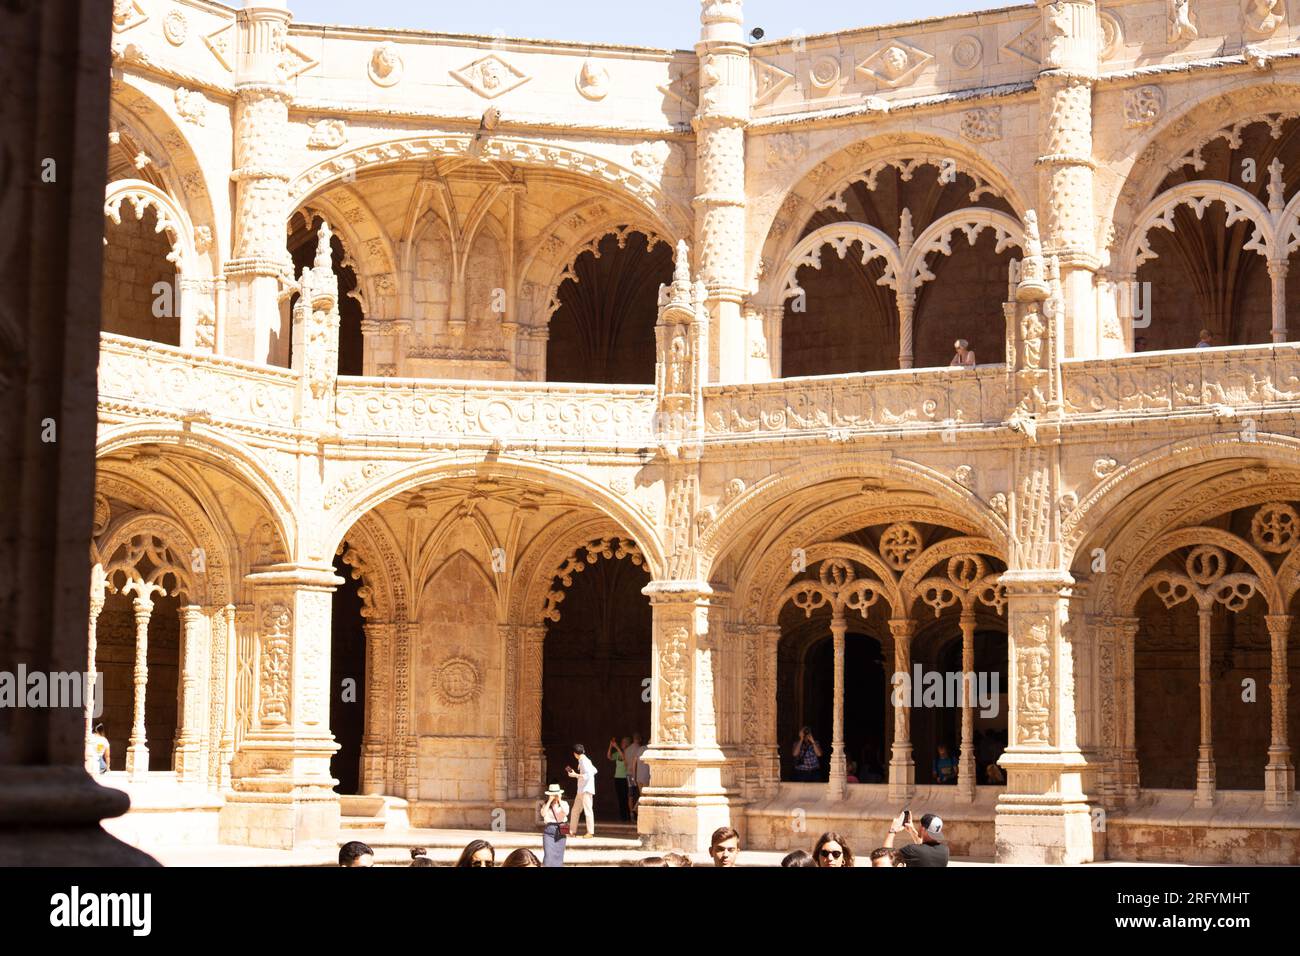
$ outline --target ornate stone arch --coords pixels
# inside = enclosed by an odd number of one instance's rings
[[[539,261],[540,251],[536,253],[525,268],[530,269],[535,262],[539,268],[547,268],[545,284],[538,287],[545,293],[532,300],[536,315],[543,319],[538,325],[546,325],[559,307],[559,287],[566,281],[580,281],[572,269],[576,261],[582,254],[589,252],[599,259],[599,245],[606,236],[615,236],[620,249],[624,248],[629,237],[638,232],[646,236],[648,250],[652,250],[660,243],[669,242],[651,226],[632,223],[617,224],[614,219],[579,233],[577,238],[571,240],[553,260]]]
[[[675,239],[689,235],[691,217],[659,187],[632,168],[615,161],[564,145],[511,136],[499,136],[491,139],[483,149],[482,158],[524,166],[556,170],[593,178],[603,183],[617,195],[626,196],[654,220],[662,231]],[[369,169],[416,160],[464,156],[473,138],[458,134],[445,135],[426,134],[356,147],[326,159],[297,174],[290,183],[291,206],[297,207],[309,195],[345,177]]]
[[[433,462],[419,462],[378,476],[352,493],[335,508],[336,516],[322,531],[322,542],[332,550],[337,547],[349,527],[362,515],[392,497],[447,477],[496,477],[530,481],[571,493],[587,501],[596,509],[606,515],[639,544],[646,556],[652,575],[661,577],[667,565],[657,530],[632,502],[613,495],[608,489],[585,476],[560,466],[502,453],[492,461],[485,461],[481,455],[456,454]]]
[[[772,288],[778,292],[779,302],[771,303],[775,306],[803,293],[797,283],[797,270],[804,265],[821,270],[823,249],[829,245],[843,260],[852,245],[859,244],[863,250],[861,260],[864,266],[873,258],[881,258],[885,263],[885,274],[878,282],[897,291],[903,264],[899,248],[887,235],[877,228],[863,223],[830,223],[812,232],[790,250],[777,274],[778,281]]]
[[[772,211],[771,220],[759,223],[766,235],[753,265],[759,273],[755,302],[779,306],[783,279],[776,264],[787,261],[789,250],[800,242],[801,224],[819,209],[842,204],[842,194],[854,181],[865,181],[870,185],[883,169],[894,167],[908,178],[921,166],[927,165],[966,174],[973,179],[972,202],[987,193],[999,196],[1022,218],[1030,206],[1014,184],[1010,175],[966,144],[945,134],[926,133],[885,133],[851,144],[832,154],[812,157],[797,174],[796,186],[788,192],[782,204]],[[790,219],[798,213],[798,222]]]
[[[157,224],[154,231],[166,234],[171,250],[167,258],[183,276],[194,277],[200,270],[200,260],[195,249],[192,226],[186,214],[167,193],[147,181],[139,179],[121,179],[107,184],[104,208],[105,215],[116,225],[122,222],[123,203],[128,203],[137,220],[142,219],[144,212],[151,207],[155,210]]]
[[[1024,230],[1022,224],[1012,217],[999,211],[982,207],[972,207],[957,210],[942,217],[924,229],[904,253],[899,275],[905,289],[915,291],[924,283],[935,278],[928,268],[926,258],[933,254],[951,255],[951,238],[958,232],[962,232],[973,247],[980,235],[986,228],[994,231],[996,242],[995,252],[999,254],[1011,246],[1024,249]]]
[[[833,559],[849,560],[858,563],[872,572],[879,591],[895,613],[901,610],[903,598],[898,589],[898,576],[875,554],[863,547],[840,541],[827,541],[811,545],[806,550],[806,558],[808,567]],[[762,601],[761,619],[765,621],[776,621],[787,598],[787,591],[796,584],[797,575],[788,575],[783,583],[779,578],[767,588]]]
[[[160,178],[176,206],[184,211],[191,228],[190,242],[201,247],[198,252],[207,268],[193,273],[211,277],[221,275],[222,264],[220,236],[226,231],[225,224],[218,222],[205,172],[192,143],[175,121],[166,105],[156,102],[150,94],[136,85],[136,79],[126,71],[111,85],[110,130],[125,130],[142,148],[148,159],[148,168]]]
[[[362,617],[388,623],[404,622],[408,619],[407,572],[404,559],[387,526],[373,512],[362,517],[349,531],[335,551],[352,570],[352,577],[362,581],[361,596],[363,604]]]
[[[1106,178],[1098,178],[1098,195],[1110,197],[1098,222],[1102,230],[1101,246],[1110,248],[1112,259],[1118,261],[1118,247],[1127,242],[1139,216],[1155,196],[1157,188],[1171,172],[1188,165],[1199,168],[1201,150],[1214,139],[1225,138],[1230,142],[1247,126],[1276,117],[1297,115],[1295,103],[1300,95],[1300,85],[1272,82],[1262,84],[1256,74],[1223,75],[1214,96],[1197,102],[1158,126],[1144,137],[1124,139],[1124,154],[1116,157],[1107,164],[1111,170],[1113,188],[1104,189]]]
[[[950,510],[953,516],[964,520],[971,528],[994,542],[999,551],[1005,552],[1008,532],[1005,520],[968,489],[936,470],[921,464],[880,454],[851,459],[836,455],[828,455],[788,467],[755,483],[722,507],[716,518],[700,535],[701,575],[708,578],[719,556],[732,546],[752,522],[761,520],[771,506],[812,492],[828,482],[850,480],[861,484],[870,481],[895,481],[930,497],[936,506]]]
[[[514,573],[520,583],[510,589],[508,622],[525,626],[541,624],[544,601],[556,574],[556,569],[563,565],[566,555],[572,553],[575,541],[583,541],[620,532],[618,526],[606,516],[580,512],[574,512],[552,523],[532,541],[516,563]]]
[[[348,212],[332,195],[318,193],[300,205],[290,217],[290,228],[295,217],[302,215],[310,232],[315,216],[328,222],[333,233],[338,236],[344,250],[343,266],[351,268],[356,276],[357,288],[348,294],[360,303],[366,318],[389,318],[399,315],[395,264],[396,258],[386,231],[366,202],[353,195],[356,205],[351,207],[363,211],[355,223]]]
[[[168,576],[174,577],[175,585],[165,593],[184,595],[186,604],[211,604],[205,577],[194,572],[192,556],[197,549],[191,536],[179,522],[159,513],[133,513],[118,520],[107,530],[102,550],[107,585],[114,592],[122,591],[129,580],[148,587],[160,587]],[[140,560],[147,557],[153,566],[146,580],[137,567]]]
[[[1202,546],[1221,549],[1242,559],[1256,576],[1258,591],[1272,614],[1285,614],[1285,607],[1273,571],[1265,557],[1249,543],[1233,533],[1216,528],[1200,526],[1172,530],[1158,537],[1136,557],[1130,574],[1126,575],[1126,584],[1119,594],[1118,601],[1119,612],[1126,616],[1135,616],[1137,600],[1156,580],[1151,572],[1157,563],[1180,548]]]
[[[236,478],[272,521],[277,534],[290,555],[296,552],[298,527],[289,495],[282,489],[271,472],[250,448],[224,434],[213,432],[197,433],[182,426],[154,422],[150,423],[134,423],[102,429],[97,439],[96,458],[103,458],[137,446],[154,444],[172,449],[175,453],[192,455],[203,461],[225,469]]]
[[[1117,270],[1120,276],[1133,276],[1142,264],[1157,257],[1149,242],[1150,231],[1158,227],[1174,232],[1174,215],[1179,206],[1190,206],[1200,219],[1209,205],[1222,202],[1227,212],[1226,223],[1229,227],[1240,221],[1252,221],[1257,229],[1243,249],[1255,252],[1266,259],[1273,258],[1277,240],[1273,217],[1260,201],[1236,185],[1217,181],[1192,181],[1175,187],[1160,194],[1137,216],[1132,230],[1121,249]]]

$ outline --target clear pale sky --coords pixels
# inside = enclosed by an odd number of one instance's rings
[[[296,21],[302,22],[408,28],[450,32],[616,43],[665,48],[692,48],[698,37],[699,0],[288,0]],[[870,26],[1023,4],[1025,0],[776,0],[745,0],[746,30],[762,26],[768,39]]]

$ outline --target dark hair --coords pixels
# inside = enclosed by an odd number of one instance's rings
[[[541,863],[532,851],[524,847],[520,847],[511,852],[502,863],[502,867],[540,867]]]
[[[895,864],[895,850],[885,847],[881,847],[874,850],[870,853],[869,860],[874,861],[883,857],[889,858],[891,866]]]
[[[653,856],[642,859],[636,863],[637,866],[652,867],[665,867],[671,865],[661,856]]]
[[[737,831],[731,827],[727,826],[723,826],[714,831],[711,837],[710,843],[710,847],[716,846],[722,842],[735,838],[739,843],[739,835]]]
[[[575,743],[572,747],[572,752],[581,755],[585,754],[585,746],[581,743]]]
[[[688,867],[692,867],[693,864],[688,855],[683,851],[674,849],[664,853],[663,858],[666,866]]]
[[[797,849],[786,855],[782,860],[780,865],[783,867],[816,867],[816,862],[812,856],[806,851],[802,849]]]
[[[410,850],[412,861],[410,866],[415,867],[431,867],[436,865],[432,860],[428,858],[426,849],[422,847],[417,847]]]
[[[340,867],[350,867],[359,858],[366,855],[374,856],[372,848],[366,844],[359,841],[350,841],[340,848],[338,856],[338,863]]]
[[[845,839],[835,831],[827,831],[821,835],[814,846],[813,857],[820,866],[821,852],[825,844],[832,842],[839,844],[843,852],[844,867],[854,867],[854,858],[851,848]]]
[[[492,845],[488,841],[480,839],[476,839],[469,842],[464,849],[460,857],[455,865],[458,868],[472,868],[472,858],[481,850],[486,849],[491,853],[493,861],[495,860],[495,851]]]

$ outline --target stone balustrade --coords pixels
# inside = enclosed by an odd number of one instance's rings
[[[1300,402],[1300,343],[1276,344],[1142,353],[1104,359],[1068,360],[1061,364],[1066,412],[1072,417],[1108,417],[1118,414],[1144,413],[1165,416],[1172,412],[1212,411],[1218,406],[1237,408]]]

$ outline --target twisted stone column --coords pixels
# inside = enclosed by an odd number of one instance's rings
[[[1212,636],[1211,629],[1212,607],[1198,608],[1199,642],[1199,680],[1200,736],[1196,769],[1196,793],[1193,805],[1200,808],[1212,807],[1215,801],[1216,771],[1213,755],[1212,714],[1212,683],[1211,660]]]
[[[837,608],[833,615],[831,624],[834,658],[832,748],[828,788],[828,797],[833,800],[841,800],[845,797],[847,768],[844,738],[844,688],[845,638],[846,626],[842,610]]]
[[[1271,738],[1265,774],[1265,804],[1269,809],[1278,810],[1289,808],[1294,803],[1295,775],[1288,738],[1288,703],[1289,683],[1287,643],[1293,617],[1289,615],[1266,615],[1265,621],[1269,631],[1271,646],[1271,670],[1270,691],[1271,713]]]
[[[894,722],[894,737],[889,768],[889,795],[891,802],[905,799],[915,793],[915,769],[910,738],[910,724],[911,694],[905,695],[900,692],[899,687],[910,687],[911,675],[911,641],[915,633],[916,622],[909,619],[892,619],[889,624],[895,647],[893,692]]]
[[[133,781],[144,779],[149,769],[149,753],[147,743],[145,716],[146,694],[148,675],[148,629],[153,607],[148,591],[137,594],[133,601],[133,609],[135,625],[135,651],[133,675],[133,721],[126,758],[126,770]]]

